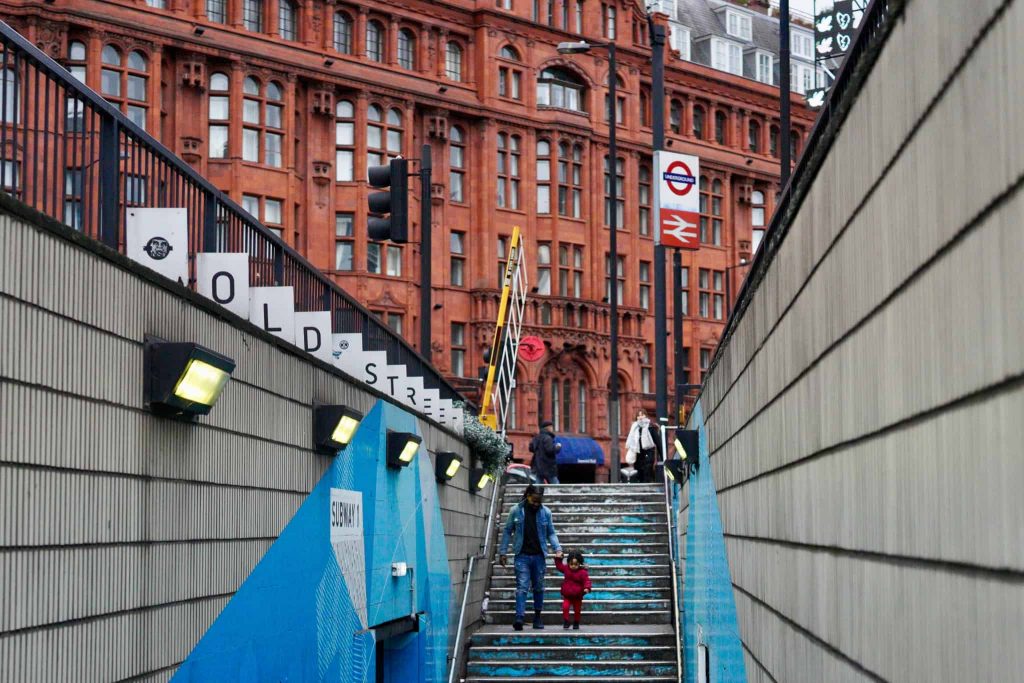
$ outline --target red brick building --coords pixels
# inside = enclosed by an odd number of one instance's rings
[[[475,378],[497,314],[499,267],[514,225],[522,226],[531,286],[524,332],[544,339],[548,352],[537,362],[521,363],[512,433],[519,454],[541,418],[553,419],[562,433],[590,435],[608,447],[609,276],[607,213],[614,202],[619,212],[620,378],[623,429],[638,405],[653,408],[653,247],[651,218],[650,52],[643,3],[626,0],[469,0],[354,3],[334,0],[0,0],[1,16],[180,155],[388,322],[415,341],[418,327],[418,208],[413,200],[410,242],[404,246],[367,242],[365,168],[398,153],[414,159],[425,142],[433,147],[433,360],[453,377]],[[667,57],[666,123],[670,148],[702,157],[703,249],[685,253],[687,318],[684,327],[688,381],[698,382],[724,323],[727,276],[735,295],[745,269],[731,267],[750,257],[777,191],[777,87],[689,61],[689,46]],[[606,59],[602,53],[560,56],[555,45],[582,37],[595,41],[615,37],[619,55],[618,196],[612,201],[606,179]],[[794,130],[801,139],[809,130],[814,116],[794,99]],[[68,207],[75,206],[74,186],[69,186]]]

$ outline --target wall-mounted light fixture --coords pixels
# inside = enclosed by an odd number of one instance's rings
[[[440,451],[435,453],[435,476],[438,482],[442,483],[452,479],[461,467],[463,462],[463,457],[453,452]]]
[[[153,337],[147,337],[144,341],[144,394],[147,407],[155,413],[170,417],[194,420],[196,416],[208,414],[220,396],[235,367],[235,361],[200,345],[189,342],[174,343]]]
[[[324,66],[327,67],[332,67],[335,62],[335,60],[330,58],[325,58],[324,62]]]
[[[409,465],[415,457],[422,442],[422,438],[416,434],[403,432],[395,432],[389,431],[387,435],[386,454],[388,467],[399,469]]]
[[[194,26],[193,31],[194,35],[198,36],[202,36],[205,32],[205,28],[201,26]]]
[[[482,468],[471,468],[469,480],[471,493],[475,493],[485,490],[489,483],[494,481],[493,477]]]
[[[697,430],[677,429],[675,434],[674,445],[675,450],[678,454],[680,459],[684,461],[689,465],[696,463],[699,455],[699,435]]]
[[[363,417],[363,413],[344,405],[328,405],[314,404],[313,421],[314,444],[318,451],[335,455],[349,444]]]
[[[685,480],[686,465],[685,461],[677,459],[672,459],[664,462],[664,471],[669,480],[681,484]]]

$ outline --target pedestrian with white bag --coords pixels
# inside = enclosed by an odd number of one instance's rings
[[[637,417],[631,426],[626,441],[626,462],[637,470],[636,482],[654,482],[655,463],[661,450],[658,428],[648,417],[645,410],[642,408],[637,411]]]

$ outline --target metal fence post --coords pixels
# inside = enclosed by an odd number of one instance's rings
[[[116,119],[110,116],[101,116],[99,148],[99,180],[100,240],[112,249],[118,249],[119,223],[119,178],[119,127]]]

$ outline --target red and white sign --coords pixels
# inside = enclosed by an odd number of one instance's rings
[[[699,249],[699,234],[698,230],[700,215],[696,213],[663,208],[660,213],[662,244],[668,247],[675,247],[689,249]]]
[[[540,359],[545,354],[545,347],[543,342],[539,337],[533,336],[526,336],[521,339],[519,345],[518,353],[521,358],[527,361],[534,362]]]
[[[656,243],[669,247],[695,250],[699,248],[699,230],[700,214],[698,181],[699,177],[699,160],[696,156],[663,151],[656,151],[654,157],[654,167],[659,170],[655,187],[656,225]]]

